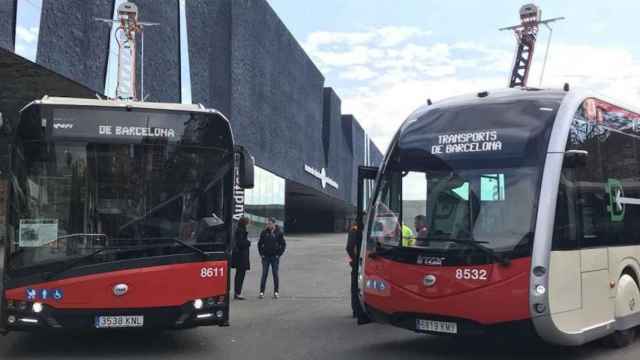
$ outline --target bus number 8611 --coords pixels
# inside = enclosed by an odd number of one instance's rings
[[[200,274],[202,278],[221,277],[224,276],[224,268],[222,267],[215,267],[213,268],[201,268],[201,270]]]

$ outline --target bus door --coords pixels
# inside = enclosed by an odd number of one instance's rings
[[[613,181],[607,179],[603,159],[603,153],[609,140],[602,136],[585,137],[579,133],[584,123],[575,119],[571,132],[577,134],[569,137],[568,143],[560,179],[554,234],[554,242],[550,262],[550,309],[557,326],[563,331],[574,332],[613,320],[614,309],[612,289],[610,287],[609,254],[608,243],[611,236],[611,229],[616,226],[620,215],[616,210]],[[592,128],[589,133],[604,133],[604,128]]]
[[[8,252],[4,248],[9,246],[9,242],[7,238],[8,231],[6,229],[8,221],[6,214],[8,213],[8,182],[6,176],[1,176],[0,179],[0,334],[5,334],[6,332],[4,308],[5,308],[4,284],[5,258]],[[8,141],[9,136],[1,136],[2,143],[0,150],[5,156],[1,156],[0,164],[1,174],[6,174],[10,163],[8,155],[9,151]],[[0,111],[0,130],[4,130],[7,128],[2,128],[4,123],[3,115]]]
[[[5,238],[0,241],[0,334],[6,334],[5,319],[4,309],[5,307],[4,284],[4,278],[5,254],[7,253],[5,250],[5,245],[7,242]]]
[[[355,263],[356,271],[352,272],[356,277],[351,279],[359,284],[358,291],[362,306],[364,297],[362,280],[364,279],[363,273],[363,269],[365,262],[364,258],[367,253],[365,240],[363,241],[365,226],[364,220],[365,216],[365,209],[373,192],[375,179],[378,171],[377,167],[360,166],[358,169],[357,196],[357,208],[356,221],[357,227],[356,240],[358,245],[357,250],[357,260]]]
[[[4,287],[5,273],[5,261],[7,252],[6,248],[11,245],[7,235],[10,232],[5,230],[8,222],[6,215],[8,212],[8,189],[9,191],[8,181],[4,178],[0,178],[0,334],[6,334],[6,329],[5,322],[6,318],[4,313],[5,305]]]

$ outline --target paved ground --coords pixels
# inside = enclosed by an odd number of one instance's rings
[[[281,299],[257,300],[257,292],[259,271],[255,246],[252,247],[253,267],[246,281],[247,301],[232,303],[232,326],[228,328],[209,327],[177,332],[138,335],[132,334],[82,335],[71,336],[15,333],[0,339],[0,359],[36,359],[134,358],[169,359],[332,359],[459,359],[491,358],[496,359],[554,359],[572,360],[585,359],[630,360],[640,359],[640,340],[634,345],[624,350],[612,350],[593,344],[578,348],[556,348],[532,343],[514,343],[510,340],[490,338],[454,339],[420,335],[404,330],[375,324],[358,327],[350,317],[347,286],[347,266],[343,248],[345,235],[316,235],[288,238],[288,251],[281,264]]]

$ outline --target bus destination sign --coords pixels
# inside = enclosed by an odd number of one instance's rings
[[[499,138],[497,131],[493,130],[487,131],[466,132],[443,135],[438,135],[438,144],[432,146],[431,149],[432,154],[452,154],[461,153],[484,152],[491,152],[502,151],[502,142]]]

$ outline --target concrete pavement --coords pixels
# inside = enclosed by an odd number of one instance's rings
[[[406,330],[374,324],[358,327],[350,316],[348,292],[348,267],[344,250],[346,235],[289,236],[287,252],[281,262],[281,299],[271,299],[272,283],[270,278],[265,300],[257,299],[260,267],[255,244],[251,248],[252,269],[247,275],[244,294],[249,299],[232,303],[231,326],[227,328],[209,327],[184,331],[142,334],[108,333],[100,335],[57,335],[13,333],[0,339],[0,359],[83,359],[87,358],[116,359],[262,359],[407,359],[551,359],[576,360],[580,359],[625,360],[640,359],[640,340],[627,349],[611,350],[596,343],[578,348],[558,348],[534,343],[484,337],[468,339],[454,339],[416,334]]]

